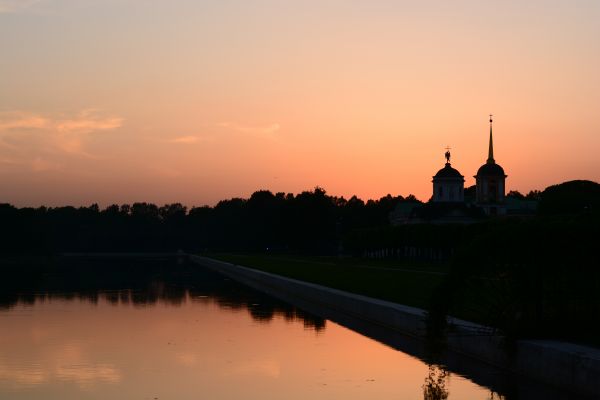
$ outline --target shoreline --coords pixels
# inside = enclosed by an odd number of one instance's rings
[[[447,349],[451,351],[515,374],[536,380],[545,384],[587,396],[600,396],[600,350],[589,347],[562,342],[543,340],[521,340],[516,343],[515,350],[509,354],[505,349],[503,338],[493,334],[493,329],[471,322],[448,317],[449,332],[447,339]],[[307,305],[313,309],[327,309],[343,316],[390,331],[406,335],[423,342],[426,334],[425,310],[339,290],[201,256],[189,255],[190,261],[223,274],[230,278],[293,304]]]

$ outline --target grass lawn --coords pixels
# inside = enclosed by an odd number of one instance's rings
[[[440,264],[407,263],[350,258],[265,255],[210,254],[209,257],[232,263],[334,288],[416,307],[427,308],[431,294],[436,286],[441,282],[448,266]]]

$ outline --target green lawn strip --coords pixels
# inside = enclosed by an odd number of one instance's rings
[[[210,257],[240,265],[265,271],[350,292],[425,309],[429,308],[432,294],[436,288],[444,279],[444,275],[430,273],[431,269],[410,271],[403,267],[399,269],[364,268],[365,265],[373,267],[386,265],[363,259],[347,260],[339,260],[333,257],[329,258],[316,257],[225,254],[211,254]],[[458,297],[454,299],[450,312],[452,316],[479,323],[492,326],[497,322],[496,308],[507,307],[507,300],[502,296],[503,290],[492,280],[484,279],[480,284],[476,282],[467,287],[462,288]],[[538,331],[524,337],[529,338],[558,339],[598,347],[599,343],[598,339],[578,332],[568,336],[549,328],[541,336]]]
[[[288,255],[276,254],[228,254],[215,254],[216,257],[221,256],[227,257],[232,256],[257,257],[263,259],[276,260],[284,262],[307,262],[313,264],[333,265],[344,266],[369,268],[398,269],[436,273],[447,273],[451,267],[448,263],[413,261],[406,261],[383,259],[366,259],[354,257],[315,256]]]
[[[449,263],[443,263],[415,261],[405,261],[384,259],[380,260],[376,259],[365,259],[354,257],[336,258],[338,257],[327,257],[332,262],[342,265],[387,268],[402,269],[418,271],[437,272],[446,273],[449,271],[450,267]]]
[[[345,263],[338,263],[325,259],[315,260],[314,258],[253,255],[213,254],[210,257],[224,261],[277,274],[342,290],[412,306],[423,308],[428,307],[430,296],[434,289],[443,279],[443,275],[435,275],[418,271],[410,271],[393,269],[364,268]]]

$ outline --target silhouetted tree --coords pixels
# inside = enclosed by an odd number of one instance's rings
[[[591,181],[581,180],[575,180],[548,187],[541,193],[538,211],[541,215],[573,214],[590,213],[600,213],[600,184]]]
[[[526,195],[526,199],[530,200],[534,200],[539,201],[541,196],[541,192],[538,190],[532,190]]]
[[[525,200],[526,198],[523,194],[518,191],[514,190],[510,190],[506,195],[506,197],[513,198],[521,200]]]

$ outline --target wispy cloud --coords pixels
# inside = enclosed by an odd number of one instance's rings
[[[0,133],[10,131],[25,129],[40,129],[53,130],[63,133],[89,133],[94,131],[115,129],[122,125],[123,119],[119,117],[109,116],[111,117],[102,116],[99,110],[95,109],[85,109],[73,116],[68,117],[64,116],[52,117],[36,113],[21,111],[6,112],[0,113]]]
[[[183,173],[181,171],[173,168],[167,167],[159,166],[154,166],[149,167],[149,168],[155,175],[163,178],[167,178],[172,179],[180,177]]]
[[[73,133],[84,134],[96,131],[109,130],[117,128],[122,125],[123,119],[118,117],[103,117],[98,115],[98,110],[93,109],[82,110],[75,118],[60,119],[55,122],[55,126],[57,131],[68,134]]]
[[[188,144],[197,143],[200,139],[199,137],[195,136],[187,135],[189,136],[182,136],[178,137],[168,140],[168,142],[173,143]]]
[[[84,149],[84,142],[89,134],[100,131],[112,130],[122,126],[123,119],[118,117],[105,117],[98,115],[98,111],[93,109],[89,109],[81,112],[73,118],[61,119],[55,121],[54,126],[56,133],[56,142],[59,148],[68,153],[76,154],[94,157]]]
[[[214,136],[198,135],[183,135],[167,139],[159,139],[162,141],[167,143],[180,144],[185,145],[183,144],[188,144],[205,143],[214,141]]]
[[[215,125],[220,127],[228,129],[241,133],[255,135],[260,136],[271,137],[280,130],[281,127],[279,123],[274,122],[266,125],[246,125],[233,122],[220,122]]]
[[[37,157],[30,161],[29,165],[34,172],[52,171],[61,170],[62,168],[61,163],[54,162],[44,159],[40,157]]]
[[[16,167],[28,169],[34,172],[55,171],[62,170],[63,166],[58,162],[51,161],[45,158],[40,157],[36,157],[32,159],[21,158],[19,159],[12,158],[0,157],[0,164],[4,164],[4,166],[11,167]]]
[[[32,168],[37,171],[51,169],[51,163],[39,161],[45,159],[44,153],[63,153],[94,158],[97,157],[87,151],[86,144],[93,133],[113,130],[122,126],[123,119],[116,116],[107,116],[96,109],[86,109],[72,115],[51,115],[22,111],[17,111],[0,113],[0,152],[10,152],[11,159],[21,153],[21,159],[17,160],[26,164],[31,164]]]
[[[0,114],[0,132],[18,129],[39,129],[46,128],[49,124],[50,121],[42,116],[29,114],[18,112],[14,112],[12,113],[4,113],[3,117]]]
[[[42,2],[42,0],[0,0],[0,13],[14,13],[21,12],[29,10],[36,5]]]

